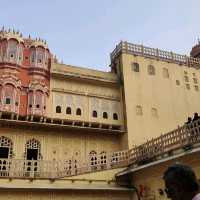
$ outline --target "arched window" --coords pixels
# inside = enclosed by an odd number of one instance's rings
[[[16,59],[17,57],[17,48],[18,42],[15,40],[11,39],[11,41],[10,39],[8,43],[9,45],[9,54],[8,55],[10,60]]]
[[[5,159],[9,159],[12,158],[13,154],[13,143],[11,139],[7,137],[3,136],[1,136],[0,139],[0,159],[5,158]]]
[[[132,71],[137,72],[139,72],[139,64],[134,62],[133,64],[132,62]]]
[[[13,85],[9,84],[6,84],[5,87],[5,91],[4,104],[10,105],[8,104],[13,104],[14,97],[13,99],[14,91],[15,89]]]
[[[81,114],[81,109],[79,108],[77,108],[76,112],[77,113],[75,114],[80,116]]]
[[[118,116],[117,113],[113,113],[113,118],[114,120],[118,120]]]
[[[107,112],[103,112],[103,118],[106,119],[108,118],[108,116]]]
[[[97,118],[97,111],[94,110],[92,114],[93,117],[96,118]]]
[[[155,75],[155,67],[153,65],[149,65],[148,68],[148,74],[151,75]]]
[[[56,106],[56,113],[61,113],[61,106]]]
[[[29,139],[31,140],[27,141],[25,148],[25,155],[27,160],[37,160],[41,159],[41,143],[37,140],[33,138],[34,139]]]
[[[30,55],[31,59],[31,62],[34,63],[36,59],[36,50],[33,46],[31,49],[31,57]]]
[[[37,50],[37,63],[42,64],[44,60],[44,49],[40,47],[38,47]]]
[[[66,110],[66,114],[71,114],[72,112],[71,111],[71,107],[67,107]]]

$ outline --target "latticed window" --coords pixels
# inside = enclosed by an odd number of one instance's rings
[[[39,141],[33,138],[33,139],[28,140],[25,147],[25,156],[27,160],[36,160],[41,159],[41,145]]]
[[[136,107],[136,115],[143,115],[142,106],[138,105]]]
[[[149,65],[148,68],[148,74],[151,75],[155,75],[155,67],[153,65]]]
[[[44,59],[44,49],[40,48],[38,48],[37,51],[37,63],[43,63]]]
[[[56,113],[61,113],[61,106],[56,106]]]
[[[35,48],[31,48],[31,62],[34,63],[36,59],[36,52]]]
[[[39,108],[37,109],[42,108],[43,104],[43,100],[42,102],[43,98],[43,92],[38,90],[37,92],[36,90],[35,97],[35,102],[36,108]]]
[[[12,59],[16,59],[17,57],[17,50],[18,42],[14,40],[9,40],[9,44],[8,42],[9,46],[9,58]]]
[[[106,119],[108,118],[108,113],[107,112],[103,112],[103,118]]]
[[[167,68],[163,68],[163,77],[165,78],[169,78],[169,72]]]
[[[5,102],[3,103],[8,104],[13,104],[14,90],[15,90],[13,85],[9,84],[5,85]]]
[[[80,116],[82,113],[80,108],[77,108],[76,112],[77,113],[75,114]]]
[[[118,120],[118,114],[117,113],[113,113],[113,118],[114,120]]]
[[[71,114],[72,112],[71,111],[71,107],[67,107],[66,110],[66,114]]]
[[[11,139],[7,137],[3,136],[1,136],[0,139],[0,159],[4,158],[8,159],[13,157],[13,143]]]
[[[31,108],[33,107],[34,100],[33,99],[33,92],[31,92],[33,91],[29,92],[28,96],[28,100],[29,106],[28,104],[29,108]]]
[[[133,64],[132,62],[131,68],[132,66],[132,71],[137,72],[139,72],[139,64],[135,62]]]
[[[93,167],[94,170],[97,164],[98,164],[97,157],[97,153],[95,151],[91,151],[89,154],[90,158],[90,163],[91,167]]]
[[[106,152],[104,151],[100,153],[100,163],[101,165],[105,165],[107,163],[107,159]]]
[[[94,110],[92,116],[95,118],[97,118],[97,112],[98,111]]]

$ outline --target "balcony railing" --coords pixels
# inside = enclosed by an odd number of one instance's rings
[[[191,148],[199,143],[200,143],[200,120],[196,120],[198,121],[183,126],[161,136],[148,141],[147,142],[132,149],[128,150],[110,153],[98,154],[93,154],[88,156],[85,160],[85,162],[81,162],[80,160],[75,160],[72,158],[68,160],[62,161],[29,160],[5,159],[0,159],[0,177],[21,178],[45,178],[52,179],[59,178],[76,175],[103,170],[112,169],[120,167],[125,167],[132,164],[141,165],[148,162],[152,161],[160,156],[167,154],[172,151],[178,149],[184,149]]]
[[[81,163],[77,160],[71,159],[67,161],[55,161],[35,160],[29,160],[7,159],[0,159],[0,177],[19,178],[45,178],[52,179],[65,177],[70,176],[102,170],[111,169],[122,166],[126,166],[128,163],[128,151],[117,152],[108,154],[102,159],[100,154],[93,157],[94,158],[88,157],[88,162]],[[95,159],[95,162],[91,161]]]
[[[186,56],[187,55],[182,55],[171,52],[165,51],[158,49],[154,48],[146,47],[142,45],[138,45],[122,41],[122,42],[119,43],[111,54],[111,61],[113,61],[119,54],[123,52],[135,55],[139,55],[141,56],[148,57],[156,59],[164,60],[164,61],[176,63],[191,66],[196,68],[200,68],[200,59],[195,58]]]

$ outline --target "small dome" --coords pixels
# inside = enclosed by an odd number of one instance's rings
[[[43,48],[48,49],[48,45],[47,45],[46,41],[39,39],[37,39],[33,41],[30,46],[39,47],[37,46],[45,47]]]
[[[198,40],[198,44],[193,47],[190,53],[191,57],[198,58],[200,58],[200,40]]]
[[[15,39],[20,43],[22,42],[23,44],[24,41],[22,37],[22,34],[18,32],[20,31],[10,30],[10,29],[6,31],[6,29],[5,31],[3,27],[2,30],[0,32],[0,39],[7,39],[5,40]]]

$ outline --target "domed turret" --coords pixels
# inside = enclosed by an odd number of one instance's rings
[[[47,45],[46,41],[39,38],[40,39],[35,38],[37,39],[32,42],[31,46],[38,47],[38,46],[42,47],[46,49],[48,49],[48,45]]]
[[[19,31],[12,30],[12,32],[10,29],[6,31],[3,27],[2,30],[0,32],[0,47],[1,51],[0,62],[13,63],[19,65],[23,64],[22,63],[23,55],[24,41],[22,37],[22,34],[19,33]]]
[[[193,47],[190,53],[191,57],[198,58],[200,58],[200,41],[198,38],[198,44]]]
[[[31,62],[31,67],[38,67],[43,69],[48,70],[50,55],[50,54],[46,41],[39,39],[37,39],[33,41],[30,46]]]

